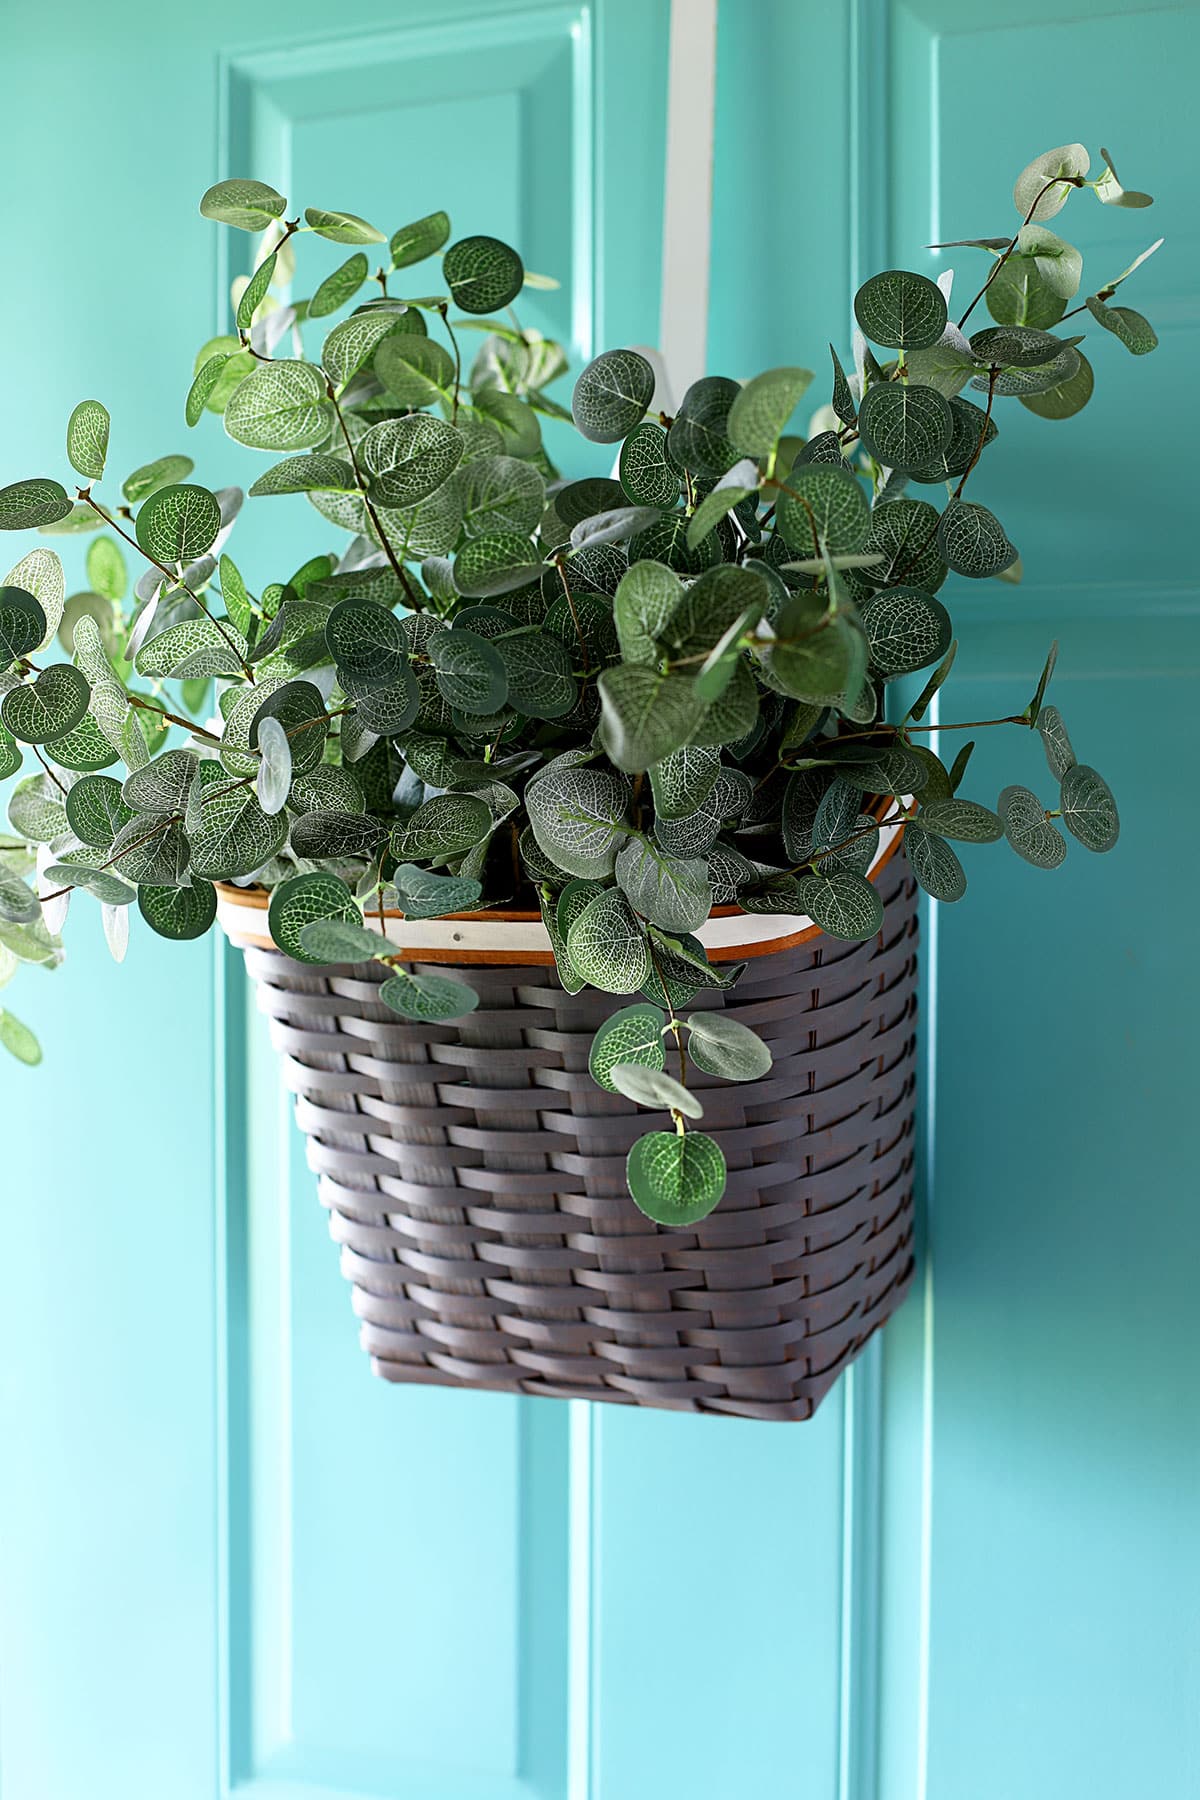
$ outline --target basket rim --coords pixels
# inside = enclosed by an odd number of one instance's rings
[[[555,958],[540,913],[516,909],[496,909],[448,914],[435,919],[408,922],[400,911],[387,908],[383,915],[386,937],[400,956],[421,962],[468,966],[486,964],[553,966]],[[713,962],[742,961],[794,948],[822,936],[821,928],[803,914],[748,914],[736,905],[716,906],[696,934]],[[265,920],[271,894],[264,888],[241,888],[217,881],[217,922],[235,946],[277,950]],[[901,822],[881,828],[879,849],[866,875],[874,881],[901,846],[905,825]],[[912,797],[898,796],[907,805]]]

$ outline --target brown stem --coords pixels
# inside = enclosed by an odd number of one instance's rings
[[[384,529],[368,492],[368,488],[332,382],[327,377],[326,384],[327,396],[332,404],[345,442],[357,485],[369,518],[384,552],[404,590],[407,599],[413,611],[422,611],[420,599],[413,587],[401,561],[397,556]]]
[[[987,439],[988,426],[990,422],[995,392],[995,387],[999,372],[998,366],[992,365],[989,372],[987,400],[984,419],[973,454],[956,487],[953,498],[960,499],[968,478],[978,462]]]
[[[140,696],[127,691],[126,698],[131,705],[140,710],[154,713],[170,723],[185,729],[191,734],[213,744],[220,745],[222,739],[204,728]]]
[[[451,423],[456,423],[459,406],[459,393],[461,381],[461,354],[458,340],[449,321],[447,304],[443,303],[438,308],[444,326],[450,338],[454,353],[455,363],[455,380]]]
[[[165,576],[172,586],[185,592],[215,627],[239,663],[248,681],[253,682],[255,678],[253,670],[222,622],[211,611],[203,598],[184,583],[182,578],[144,549],[134,536],[125,530],[102,508],[92,498],[90,489],[77,488],[78,497],[89,506],[127,543]]]
[[[47,774],[61,793],[65,796],[69,791],[59,779],[38,745],[33,744],[29,746],[34,750],[35,756]]]
[[[96,866],[97,873],[110,867],[131,850],[149,841],[172,824],[180,822],[182,814],[170,814],[159,819],[151,830],[129,844],[123,846],[121,850]],[[43,902],[55,899],[74,891],[73,883],[49,893],[37,897]]]
[[[565,570],[566,558],[560,555],[556,559],[556,565],[574,627],[581,649],[585,677],[590,674],[590,662],[586,639],[579,620]]]
[[[1081,177],[1055,176],[1046,182],[1036,196],[1016,233],[994,264],[982,286],[958,322],[958,329],[962,330],[967,320],[1017,246],[1021,229],[1031,222],[1043,197],[1054,187],[1063,183],[1078,187],[1085,185]]]

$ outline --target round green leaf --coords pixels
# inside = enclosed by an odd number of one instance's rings
[[[1008,842],[1023,859],[1037,867],[1052,870],[1065,859],[1067,845],[1061,833],[1046,817],[1045,810],[1035,794],[1021,786],[1010,786],[1002,791],[997,807]]]
[[[1064,825],[1089,850],[1100,853],[1108,851],[1116,844],[1119,834],[1119,818],[1115,800],[1108,785],[1093,767],[1076,763],[1066,771],[1061,783],[1061,808]]]
[[[637,913],[663,929],[676,933],[688,933],[699,927],[708,916],[714,900],[706,861],[665,854],[645,838],[631,838],[618,854],[615,871],[617,882]]]
[[[453,578],[458,591],[467,597],[480,598],[508,593],[535,580],[542,574],[542,564],[530,540],[514,532],[492,531],[468,541],[458,552],[453,566]]]
[[[221,529],[220,505],[210,490],[198,485],[172,485],[157,490],[142,505],[137,516],[135,530],[139,546],[155,561],[168,566],[196,561],[210,549]]]
[[[208,189],[200,203],[200,212],[204,217],[251,232],[259,232],[269,227],[273,221],[282,217],[286,209],[286,199],[265,183],[245,178],[234,178],[217,183]]]
[[[1089,312],[1105,329],[1113,333],[1135,355],[1147,354],[1157,347],[1158,339],[1153,327],[1140,313],[1123,306],[1111,307],[1094,296],[1089,296],[1086,302]]]
[[[68,420],[66,443],[68,458],[77,472],[89,481],[99,480],[103,476],[109,439],[110,418],[106,408],[99,401],[85,400],[75,407]]]
[[[686,1021],[689,1028],[688,1052],[692,1060],[704,1071],[729,1080],[746,1081],[759,1079],[769,1071],[773,1061],[770,1049],[756,1033],[729,1014],[717,1011],[703,1011],[690,1015]]]
[[[938,600],[916,588],[902,586],[882,590],[863,603],[860,614],[869,645],[871,664],[886,679],[892,679],[929,666],[945,655],[954,636],[950,615]]]
[[[16,742],[3,726],[0,726],[0,781],[5,780],[19,771],[22,765],[22,752]],[[110,755],[110,760],[115,760],[115,752]]]
[[[349,301],[368,278],[369,262],[365,254],[360,251],[354,254],[321,282],[308,304],[308,318],[318,318],[331,314]]]
[[[504,455],[482,455],[463,465],[456,477],[457,496],[462,509],[463,530],[470,537],[499,533],[512,533],[524,538],[536,528],[545,510],[545,483],[539,470],[515,457]],[[564,498],[559,494],[556,505]]]
[[[14,738],[25,743],[42,744],[71,732],[86,714],[90,695],[89,683],[81,671],[68,664],[55,664],[43,669],[32,682],[9,690],[0,704],[0,719]]]
[[[204,935],[215,919],[217,907],[216,891],[211,882],[194,878],[188,886],[176,888],[140,884],[136,892],[139,911],[153,930],[162,937],[177,941],[190,940]]]
[[[179,823],[165,816],[148,818],[135,817],[118,833],[111,850],[112,862],[118,873],[135,885],[147,884],[174,887],[185,885],[190,857],[189,844]],[[236,872],[250,873],[248,868]]]
[[[860,570],[859,578],[864,587],[887,588],[908,583],[927,593],[935,593],[945,581],[948,571],[937,545],[938,512],[928,501],[902,497],[876,506],[871,513],[869,530],[862,546],[863,552],[880,556],[881,562]]]
[[[567,935],[567,949],[571,964],[588,983],[607,992],[623,994],[636,992],[645,982],[650,967],[645,932],[623,895],[616,888],[605,890],[588,905],[572,925]]]
[[[509,691],[504,662],[494,646],[476,633],[457,628],[432,636],[426,650],[435,672],[438,690],[448,703],[466,713],[488,715],[496,713],[504,706]]]
[[[637,560],[621,579],[614,600],[614,620],[623,659],[628,664],[656,665],[662,656],[658,641],[685,592],[675,571],[654,560]]]
[[[797,405],[813,379],[812,371],[796,367],[782,367],[767,371],[747,382],[730,407],[726,430],[727,436],[737,449],[750,457],[765,458],[773,452]]]
[[[391,836],[391,849],[397,860],[441,863],[461,855],[490,835],[493,823],[491,811],[484,799],[469,793],[445,793],[426,800],[405,823],[395,826]]]
[[[840,872],[828,876],[818,875],[808,877],[801,884],[802,901],[813,921],[829,936],[850,941],[863,941],[876,935],[883,925],[883,906],[875,887],[860,873]]]
[[[985,843],[997,841],[1005,832],[1002,821],[993,810],[971,801],[954,796],[949,798],[933,798],[921,806],[918,824],[944,837],[964,842]]]
[[[393,332],[382,339],[374,353],[373,369],[388,393],[400,406],[412,408],[431,406],[452,392],[454,381],[454,362],[446,348],[432,338]],[[322,358],[328,368],[329,341]]]
[[[271,937],[282,952],[300,962],[320,962],[326,960],[307,951],[300,940],[303,929],[314,921],[334,919],[356,926],[361,924],[361,913],[349,887],[335,875],[323,870],[294,876],[273,890],[268,911],[268,923]]]
[[[0,490],[0,530],[24,530],[47,526],[66,518],[73,510],[71,502],[61,484],[54,480],[38,478],[12,484]]]
[[[17,876],[0,867],[0,920],[9,923],[29,923],[41,917],[40,903],[30,887]]]
[[[409,266],[424,259],[443,247],[450,234],[450,218],[444,211],[436,211],[401,228],[392,236],[389,246],[393,271]]]
[[[137,505],[158,490],[184,481],[194,468],[192,459],[182,455],[168,455],[138,468],[122,483],[122,494],[129,505]]]
[[[399,906],[405,917],[410,920],[440,917],[471,910],[480,899],[482,891],[479,881],[463,877],[439,875],[409,862],[398,866],[393,873],[392,882],[397,892]]]
[[[37,1066],[42,1060],[42,1049],[33,1031],[11,1012],[0,1008],[0,1044],[18,1060],[28,1066]]]
[[[0,586],[0,670],[30,655],[42,644],[48,629],[48,623],[44,609],[33,595],[21,586]]]
[[[652,1070],[662,1070],[665,1062],[664,1033],[667,1022],[666,1015],[660,1007],[640,1002],[614,1012],[595,1033],[589,1056],[589,1070],[599,1086],[612,1093],[622,1092],[612,1081],[613,1065],[640,1065]]]
[[[974,502],[952,500],[941,515],[937,532],[938,548],[947,565],[956,573],[975,580],[997,575],[1017,560],[1018,552],[1008,539],[1000,523],[988,509]]]
[[[416,504],[442,486],[462,460],[464,440],[453,425],[431,416],[419,414],[404,418],[384,421],[366,431],[358,446],[359,459],[369,475],[371,499],[384,507],[403,507]]]
[[[267,815],[252,788],[221,784],[211,796],[205,792],[199,827],[189,834],[194,872],[211,879],[230,880],[255,873],[281,849],[288,829],[283,815]]]
[[[614,1063],[610,1070],[610,1082],[613,1090],[640,1105],[667,1109],[695,1119],[703,1116],[703,1102],[678,1081],[661,1070],[636,1061]]]
[[[384,341],[407,338],[413,342],[428,343],[424,337],[410,334],[405,328],[406,313],[360,311],[334,326],[326,337],[321,353],[321,365],[336,387],[343,387],[370,364]]]
[[[305,211],[305,222],[317,235],[340,244],[370,244],[386,242],[385,235],[359,216],[348,212],[308,207]]]
[[[625,438],[642,420],[652,400],[655,384],[654,370],[645,358],[632,349],[606,351],[587,365],[576,381],[572,402],[572,411],[576,427],[588,441],[607,443]]]
[[[549,769],[526,787],[526,803],[535,842],[557,869],[580,878],[599,879],[613,875],[618,850],[625,836],[624,821],[629,799],[628,785],[606,770],[586,767],[558,768]]]
[[[1036,727],[1041,736],[1049,769],[1054,778],[1061,782],[1077,760],[1064,722],[1057,705],[1048,704],[1037,706],[1035,717]]]
[[[497,645],[507,679],[507,699],[509,704],[528,717],[540,719],[556,719],[570,712],[578,697],[578,685],[572,672],[572,658],[562,641],[541,632],[529,632],[503,638]]]
[[[628,1156],[626,1174],[631,1197],[642,1212],[654,1222],[670,1227],[685,1227],[706,1217],[718,1204],[725,1190],[726,1168],[724,1156],[715,1140],[703,1133],[690,1131],[682,1135],[676,1132],[651,1132],[636,1141]]]
[[[325,622],[325,639],[331,656],[338,668],[367,691],[372,687],[386,687],[399,679],[408,659],[407,644],[399,620],[384,607],[369,601],[347,599],[336,603]]]
[[[129,775],[121,790],[122,801],[130,816],[135,813],[166,815],[183,811],[191,788],[199,769],[198,759],[193,752],[181,748],[168,750]]]
[[[422,698],[420,685],[410,665],[401,665],[396,680],[383,688],[375,688],[357,699],[355,718],[378,737],[394,736],[412,724],[421,710]]]
[[[862,484],[848,468],[812,462],[792,469],[779,499],[777,515],[779,531],[790,547],[805,554],[819,556],[824,549],[835,555],[862,551],[871,523],[871,510]]]
[[[874,276],[859,289],[854,301],[855,317],[864,334],[874,342],[887,347],[917,350],[937,344],[947,325],[947,308],[945,298],[936,284],[925,277],[908,271],[890,270]]]
[[[1019,396],[1021,404],[1038,416],[1050,419],[1062,419],[1073,417],[1089,402],[1094,388],[1094,373],[1091,365],[1081,351],[1076,351],[1077,366],[1072,374],[1035,394],[1024,393]]]
[[[911,825],[906,827],[904,845],[910,866],[919,885],[935,899],[948,903],[956,901],[965,894],[967,882],[965,873],[956,853],[942,836]]]
[[[1024,219],[1040,222],[1056,215],[1062,208],[1079,179],[1087,175],[1090,165],[1090,156],[1084,145],[1076,143],[1054,148],[1038,156],[1018,176],[1013,192],[1014,204]]]
[[[431,974],[417,976],[399,972],[381,984],[378,996],[381,1001],[405,1018],[420,1022],[439,1022],[463,1016],[478,1006],[478,993],[465,983],[448,977]]]
[[[351,493],[359,491],[353,469],[347,460],[325,453],[309,453],[291,457],[267,470],[248,490],[251,497],[291,494],[318,490]]]
[[[996,426],[985,410],[959,396],[953,396],[949,403],[952,425],[951,441],[928,463],[917,466],[909,471],[913,479],[925,483],[940,483],[965,474],[998,434]]]
[[[117,834],[133,817],[133,810],[123,798],[121,783],[112,777],[96,774],[87,774],[68,791],[65,802],[67,816],[71,829],[84,844],[108,850]]]
[[[881,384],[868,389],[859,408],[859,432],[864,448],[882,465],[905,472],[924,468],[950,447],[954,432],[954,421],[948,401],[934,387],[899,384]]]
[[[681,476],[667,453],[667,433],[654,422],[646,421],[636,426],[625,438],[621,448],[619,466],[620,484],[627,496],[637,504],[671,509],[675,506],[682,492]]]
[[[737,383],[725,377],[704,377],[688,388],[668,433],[668,452],[675,462],[694,474],[707,478],[720,478],[737,460],[738,451],[728,436],[728,424],[732,408],[742,392]]]
[[[386,823],[374,817],[358,812],[331,810],[305,812],[294,820],[289,837],[290,846],[295,855],[307,861],[342,860],[346,858],[374,856],[387,837]]]
[[[46,627],[37,648],[45,648],[60,627],[65,603],[65,579],[62,562],[54,550],[37,547],[21,558],[4,578],[4,586],[20,589],[37,601],[46,618]],[[99,539],[89,548],[89,573],[94,560],[92,552],[105,545],[114,550],[111,540]],[[4,647],[0,644],[0,659]]]
[[[630,772],[643,771],[684,746],[691,737],[706,707],[690,679],[640,664],[622,664],[605,670],[597,682],[601,704],[600,733],[607,753],[618,768]]]
[[[326,396],[323,371],[306,362],[294,360],[258,362],[251,373],[237,385],[225,409],[225,427],[228,435],[243,445],[283,453],[313,447],[327,438],[334,422],[333,410]]]
[[[298,909],[294,909],[294,915],[284,927],[285,932],[306,953],[302,960],[312,962],[353,964],[395,954],[389,940],[379,932],[365,926],[359,913],[357,921],[342,912],[323,911],[301,923]]]
[[[236,310],[236,324],[239,332],[249,332],[256,313],[267,294],[273,278],[277,259],[275,251],[271,251],[254,270],[241,293]]]
[[[524,267],[521,259],[511,247],[494,237],[478,235],[459,240],[446,251],[442,261],[443,276],[455,302],[463,311],[472,314],[487,314],[509,306],[521,291],[524,281]]]
[[[187,398],[184,402],[184,417],[189,425],[198,425],[224,369],[232,354],[228,351],[214,351],[214,354],[201,363],[193,377],[193,385],[187,389]]]

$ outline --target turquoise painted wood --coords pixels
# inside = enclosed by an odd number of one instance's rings
[[[925,1275],[911,1302],[808,1426],[789,1428],[389,1387],[370,1379],[314,1190],[237,957],[207,944],[174,949],[138,932],[123,970],[107,962],[94,913],[71,918],[67,969],[17,983],[12,1004],[39,1018],[48,1058],[36,1074],[0,1065],[0,1108],[31,1119],[48,1155],[9,1127],[3,1176],[0,1800],[217,1800],[726,1800],[989,1800],[1186,1795],[1200,1782],[1200,1434],[1193,1394],[1200,1330],[1188,1301],[1200,1240],[1185,1134],[1199,997],[1189,934],[1196,859],[1184,830],[1200,642],[1171,409],[1196,351],[1200,255],[1189,176],[1191,79],[1200,45],[1198,8],[1127,4],[1118,15],[1007,0],[721,0],[710,368],[739,375],[847,341],[847,293],[872,266],[942,267],[921,245],[1005,225],[1012,174],[1033,149],[1081,136],[1158,194],[1155,213],[1114,217],[1076,196],[1063,225],[1095,266],[1121,268],[1142,224],[1169,241],[1140,282],[1163,347],[1140,364],[1105,342],[1096,398],[1081,419],[1058,427],[1007,413],[989,490],[1022,549],[1027,581],[963,596],[954,717],[990,717],[1026,697],[1054,630],[1063,639],[1057,693],[1083,755],[1120,736],[1126,833],[1116,854],[1043,877],[993,846],[972,858],[968,902],[926,922]],[[77,0],[9,29],[5,161],[38,145],[39,205],[62,220],[54,257],[33,249],[27,187],[0,200],[10,271],[0,304],[9,357],[0,478],[61,466],[61,421],[85,392],[113,407],[115,463],[184,446],[179,371],[226,315],[219,235],[190,210],[210,179],[250,166],[294,194],[395,221],[446,203],[463,231],[496,221],[564,285],[526,310],[575,349],[656,337],[668,8],[664,0],[450,0],[440,6],[295,0],[284,19],[255,0],[155,15],[139,0],[113,0],[101,35]],[[1032,744],[980,741],[975,791],[1040,772]],[[196,435],[200,479],[255,466],[210,423]],[[298,561],[325,536],[303,502],[275,501]],[[1177,881],[1143,923],[1140,871],[1166,855]],[[250,511],[239,532],[249,566],[265,552]]]

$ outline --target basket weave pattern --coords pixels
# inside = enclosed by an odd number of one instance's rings
[[[320,970],[250,946],[245,953],[291,1089],[374,1370],[384,1378],[784,1420],[806,1419],[844,1366],[900,1303],[912,1278],[912,1191],[916,978],[916,889],[900,854],[878,876],[887,918],[877,941],[851,945],[824,938],[753,960],[732,993],[701,995],[695,1004],[723,1006],[770,1042],[775,1064],[763,1081],[737,1085],[691,1071],[706,1104],[702,1127],[720,1142],[730,1168],[727,1194],[713,1215],[684,1231],[658,1229],[638,1212],[624,1189],[624,1157],[636,1137],[664,1122],[597,1088],[586,1069],[592,1033],[619,1001],[590,991],[568,997],[547,967],[478,966],[459,972],[480,994],[478,1011],[443,1026],[402,1022],[374,997],[386,970],[376,963]]]

